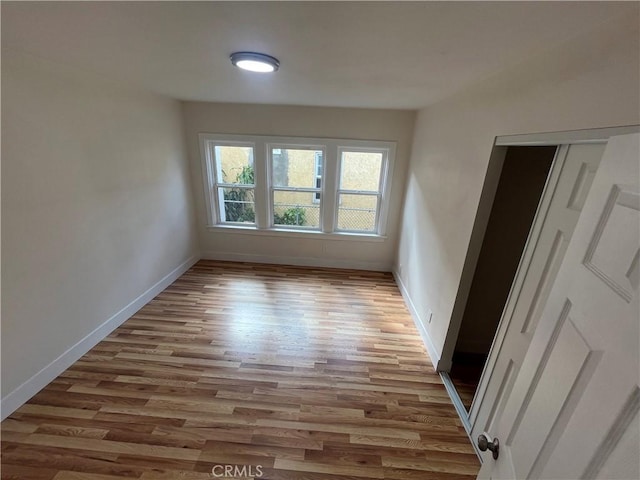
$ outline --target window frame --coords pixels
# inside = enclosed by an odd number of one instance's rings
[[[389,149],[383,148],[347,147],[342,146],[338,148],[338,164],[337,169],[338,177],[336,191],[336,202],[338,206],[335,210],[334,232],[338,232],[370,234],[375,233],[379,231],[379,226],[382,221],[386,222],[387,210],[385,210],[383,218],[383,198],[389,166]],[[344,152],[363,153],[378,153],[382,156],[381,161],[379,181],[377,190],[359,190],[343,189],[341,185],[343,166]],[[340,206],[342,202],[340,201],[341,195],[372,196],[376,196],[376,206],[374,228],[373,230],[358,230],[340,229],[338,225],[338,218]]]
[[[387,141],[312,137],[297,137],[200,133],[199,138],[206,218],[205,225],[207,229],[232,233],[302,237],[319,237],[338,240],[361,240],[382,241],[386,237],[396,143]],[[321,182],[319,208],[319,227],[273,225],[273,197],[271,148],[313,149],[322,151],[322,165],[323,173]],[[338,230],[337,223],[340,193],[340,171],[342,163],[341,156],[343,151],[356,151],[383,152],[383,165],[381,169],[379,197],[377,202],[376,227],[374,231]],[[255,224],[232,222],[221,222],[219,199],[214,195],[219,187],[215,183],[215,146],[253,147],[255,220]],[[277,187],[294,191],[295,187]],[[317,191],[313,188],[300,191]]]
[[[223,225],[232,225],[244,227],[253,227],[257,225],[256,220],[252,223],[246,222],[233,222],[223,219],[224,215],[224,203],[220,197],[224,188],[237,188],[247,190],[253,190],[254,194],[254,209],[255,211],[256,188],[255,168],[256,160],[256,147],[254,142],[246,141],[217,141],[207,143],[206,147],[208,150],[206,157],[206,170],[207,180],[210,187],[204,191],[208,197],[207,206],[208,220],[214,224]],[[254,184],[241,184],[221,182],[218,178],[215,150],[216,146],[230,147],[251,148],[254,172]]]
[[[324,175],[324,151],[319,156],[316,151],[314,168],[315,174],[315,182],[316,188],[320,189],[320,192],[314,194],[313,199],[312,198],[313,203],[320,203],[322,192],[322,186]]]
[[[324,158],[326,154],[324,145],[296,143],[298,144],[273,143],[267,143],[266,161],[267,161],[267,183],[269,191],[269,203],[268,207],[269,217],[269,229],[284,229],[314,231],[323,231],[323,203],[321,200],[324,192],[322,187],[304,187],[278,186],[274,185],[273,164],[273,149],[288,150],[294,150],[321,151]],[[314,199],[319,192],[320,198],[318,202],[312,201],[313,205],[318,204],[319,212],[319,224],[317,227],[313,226],[293,225],[278,225],[274,223],[275,201],[275,191],[295,192],[300,193],[311,193]],[[314,181],[316,178],[316,165],[314,162]]]

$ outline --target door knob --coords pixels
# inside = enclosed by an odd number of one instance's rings
[[[478,438],[477,444],[480,450],[484,452],[488,450],[492,452],[494,459],[498,459],[499,453],[499,442],[498,438],[494,438],[493,441],[489,441],[487,437],[482,433]]]

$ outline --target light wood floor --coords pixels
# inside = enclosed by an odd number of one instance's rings
[[[473,479],[480,465],[441,382],[433,368],[390,274],[201,261],[54,381],[2,423],[2,479],[54,480],[167,479],[210,479],[213,466],[231,464],[246,467],[245,473],[270,480],[407,479]]]

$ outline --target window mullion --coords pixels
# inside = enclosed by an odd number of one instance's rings
[[[389,191],[392,173],[390,159],[390,151],[386,150],[383,157],[382,170],[381,170],[378,202],[378,209],[376,223],[376,233],[379,235],[384,235],[386,228],[388,215],[390,206]]]
[[[218,188],[241,189],[248,190],[252,190],[255,188],[255,184],[230,183],[219,183],[213,185]]]
[[[213,175],[213,170],[215,167],[213,156],[213,147],[211,142],[201,139],[201,153],[203,156],[203,170],[202,170],[205,187],[205,192],[207,196],[206,200],[207,218],[207,223],[210,225],[215,225],[218,219],[217,208],[217,199],[216,201],[217,192],[215,189],[215,183]]]
[[[326,159],[324,167],[324,175],[322,185],[321,205],[322,223],[322,231],[326,233],[332,233],[335,229],[337,214],[336,210],[337,202],[338,177],[339,171],[339,154],[337,146],[334,142],[329,142],[326,147]]]
[[[383,195],[379,194],[377,196],[376,207],[375,228],[375,232],[378,233],[380,229],[380,223],[382,211],[383,204],[382,200],[382,196]]]
[[[268,165],[267,147],[264,142],[256,142],[254,154],[255,158],[254,167],[255,199],[256,227],[259,229],[267,229],[270,227],[269,216],[269,205],[268,170]]]
[[[374,196],[380,196],[382,192],[378,191],[358,190],[338,190],[339,195],[340,194],[351,195]]]
[[[296,192],[301,193],[312,193],[321,192],[321,189],[317,188],[308,187],[272,187],[273,190],[276,191]]]

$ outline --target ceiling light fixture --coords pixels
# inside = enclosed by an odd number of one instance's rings
[[[233,65],[242,69],[254,72],[264,73],[268,73],[277,71],[280,65],[278,60],[274,57],[265,54],[252,52],[236,52],[231,54],[230,59]]]

